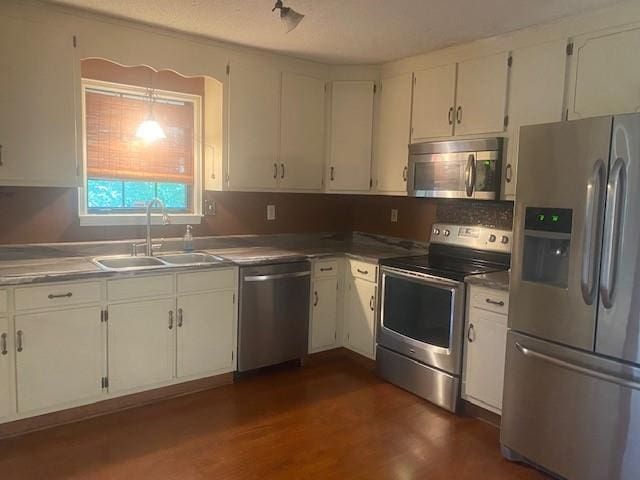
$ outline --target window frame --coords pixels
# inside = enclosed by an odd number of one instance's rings
[[[97,89],[110,91],[118,93],[142,96],[148,95],[148,88],[83,78],[81,78],[81,130],[82,152],[82,183],[78,188],[78,205],[80,226],[137,225],[146,225],[146,215],[144,211],[130,212],[100,213],[90,212],[88,206],[88,191],[86,125],[86,89]],[[194,107],[194,136],[193,140],[194,154],[193,182],[190,200],[193,208],[193,212],[168,213],[172,224],[197,224],[202,222],[203,167],[202,140],[203,130],[202,97],[197,95],[163,90],[154,89],[154,94],[163,99],[192,103]],[[161,224],[161,215],[152,215],[152,224]]]

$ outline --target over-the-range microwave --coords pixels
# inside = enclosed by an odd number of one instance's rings
[[[409,196],[432,198],[463,198],[481,200],[499,200],[501,177],[501,165],[503,138],[480,139],[417,143],[409,145],[409,155],[407,185]]]

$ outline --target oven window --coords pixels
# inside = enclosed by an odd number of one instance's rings
[[[405,278],[399,278],[385,275],[384,298],[383,308],[384,312],[383,323],[386,328],[417,341],[436,346],[446,348],[450,346],[452,291],[431,286]]]

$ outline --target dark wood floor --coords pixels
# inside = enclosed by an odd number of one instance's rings
[[[302,369],[285,369],[245,379],[235,384],[11,439],[0,441],[0,477],[4,479],[200,479],[431,479],[537,479],[546,478],[530,468],[510,463],[500,457],[497,429],[478,420],[454,416],[378,379],[370,370],[344,353],[340,352],[313,359]]]

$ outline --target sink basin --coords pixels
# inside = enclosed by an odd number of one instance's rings
[[[156,257],[136,256],[128,256],[124,257],[106,257],[93,259],[94,263],[105,270],[116,271],[123,271],[145,269],[157,267],[166,267],[167,265],[162,261]]]
[[[225,260],[212,254],[194,252],[188,253],[180,253],[160,255],[157,257],[167,264],[174,265],[201,265],[219,263]]]

